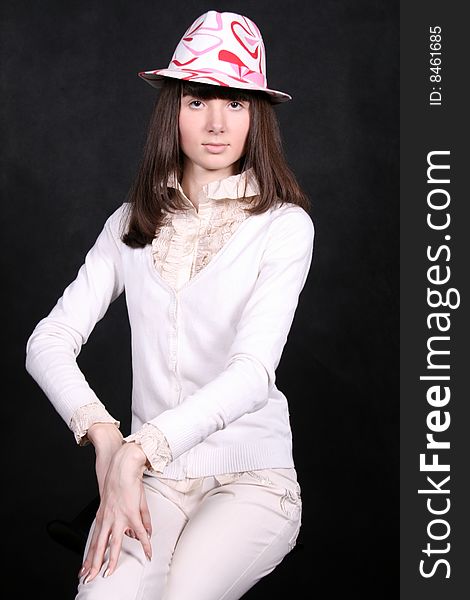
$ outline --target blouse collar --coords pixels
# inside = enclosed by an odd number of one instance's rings
[[[201,193],[206,199],[219,200],[254,196],[259,194],[259,186],[254,173],[253,167],[241,173],[237,174],[218,180],[210,182],[202,187]],[[186,197],[175,173],[168,178],[167,186],[176,189]],[[246,183],[246,190],[244,194],[245,181]]]

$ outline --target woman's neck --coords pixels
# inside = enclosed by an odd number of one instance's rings
[[[191,162],[186,161],[184,167],[183,175],[182,179],[181,186],[185,195],[192,203],[197,210],[198,206],[198,195],[203,186],[214,181],[220,180],[235,174],[237,171],[235,167],[238,165],[231,165],[225,169],[215,170],[209,170],[203,169]]]

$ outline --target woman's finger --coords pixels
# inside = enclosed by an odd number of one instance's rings
[[[103,576],[106,577],[110,576],[113,573],[118,561],[122,546],[122,535],[117,528],[114,528],[113,533],[111,536],[108,564]]]
[[[84,562],[81,567],[78,573],[78,577],[80,580],[80,578],[88,573],[89,567],[91,565],[88,565]]]
[[[152,550],[149,536],[145,528],[142,523],[138,524],[134,524],[133,528],[138,540],[141,542],[146,558],[150,561],[152,557]]]
[[[100,529],[99,518],[98,515],[95,520],[94,528],[88,550],[84,560],[81,568],[78,574],[79,578],[83,576],[86,578],[88,575],[92,564],[99,532]]]
[[[142,485],[141,492],[141,498],[140,509],[142,522],[146,531],[147,531],[149,538],[152,534],[152,525],[150,513],[147,501],[144,487]]]
[[[94,579],[101,569],[102,565],[103,565],[105,552],[108,545],[111,532],[108,527],[103,527],[99,533],[97,538],[96,543],[93,548],[93,554],[91,560],[92,560],[91,567],[87,576],[85,579],[84,583],[87,583],[93,579]]]

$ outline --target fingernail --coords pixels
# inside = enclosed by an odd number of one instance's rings
[[[107,568],[106,571],[105,571],[103,576],[106,577],[108,577],[110,574],[110,568]]]
[[[150,555],[146,553],[146,557],[148,561],[151,561],[151,559]]]
[[[84,574],[85,570],[85,566],[82,566],[78,574],[78,577],[80,577]]]
[[[90,581],[91,577],[89,574],[84,581],[84,584],[86,584]]]

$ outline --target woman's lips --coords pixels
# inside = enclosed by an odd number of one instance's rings
[[[224,151],[228,144],[203,144],[207,151],[211,153],[218,154]]]

